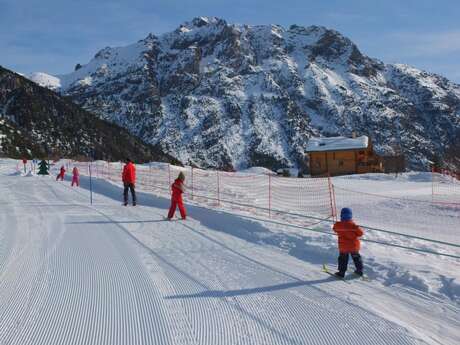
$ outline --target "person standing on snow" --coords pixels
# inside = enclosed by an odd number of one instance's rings
[[[79,171],[77,167],[75,166],[72,171],[72,181],[71,186],[73,187],[75,183],[78,188],[79,186]]]
[[[359,237],[363,236],[364,232],[358,225],[356,225],[352,219],[352,210],[349,208],[342,208],[341,213],[341,221],[336,222],[333,227],[333,230],[337,233],[338,237],[339,254],[338,261],[338,272],[334,273],[337,277],[343,278],[347,269],[349,257],[350,254],[357,269],[353,272],[361,277],[363,274],[363,265],[361,255],[359,254],[360,246],[360,242]]]
[[[186,218],[186,211],[183,202],[182,195],[185,190],[185,184],[184,186],[185,177],[184,173],[180,172],[177,178],[171,186],[172,194],[171,200],[171,204],[168,215],[167,219],[170,220],[173,218],[177,206],[179,208],[182,219],[185,220]]]
[[[64,179],[65,173],[66,171],[63,165],[62,165],[60,169],[60,173],[57,175],[56,180],[57,182],[60,179],[62,182]]]
[[[128,188],[131,192],[132,198],[132,202],[133,206],[136,206],[135,181],[136,183],[136,172],[135,167],[131,160],[127,157],[125,166],[124,166],[122,175],[122,179],[124,186],[124,205],[127,206],[128,204]]]

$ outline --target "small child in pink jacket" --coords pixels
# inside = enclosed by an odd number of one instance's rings
[[[72,181],[71,186],[73,187],[75,183],[78,188],[79,186],[79,172],[77,167],[74,167],[72,171]]]

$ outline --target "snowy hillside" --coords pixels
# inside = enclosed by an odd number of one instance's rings
[[[60,79],[51,75],[41,72],[35,72],[26,76],[26,79],[27,78],[41,86],[44,87],[48,88],[52,90],[59,90],[61,86],[60,81]]]
[[[114,160],[122,160],[129,156],[137,161],[155,160],[174,161],[172,157],[166,155],[157,147],[153,147],[144,143],[125,129],[101,119],[83,109],[69,100],[15,73],[0,66],[0,156],[20,158],[53,157],[59,156],[76,157],[89,157],[104,158]],[[37,75],[42,82],[55,81],[43,77],[43,75]]]
[[[222,210],[202,207],[187,201],[188,221],[163,221],[170,200],[150,194],[139,193],[139,207],[121,207],[119,181],[93,180],[93,205],[89,204],[89,180],[82,176],[82,188],[71,188],[69,180],[57,182],[52,177],[22,176],[15,171],[17,161],[0,160],[0,236],[0,343],[25,345],[30,344],[200,344],[300,344],[395,345],[410,344],[455,345],[460,342],[460,276],[457,259],[365,242],[362,249],[366,272],[373,280],[369,282],[356,279],[340,281],[320,271],[322,263],[336,265],[336,237],[289,226],[254,220]],[[407,193],[413,198],[426,196],[428,192],[422,176],[410,175],[394,181],[399,187],[395,189],[382,178],[343,178],[334,182],[360,192],[372,186],[381,193],[402,197]],[[381,202],[383,220],[391,218],[395,209]],[[443,214],[459,218],[458,209],[442,207]],[[370,208],[376,199],[362,194],[362,204]],[[319,228],[331,232],[328,224],[317,224]],[[404,209],[403,201],[398,200],[399,208]]]
[[[174,31],[158,36],[151,34],[144,39],[125,47],[101,49],[90,62],[70,74],[59,76],[62,93],[70,96],[79,104],[102,117],[125,127],[149,143],[157,144],[184,163],[192,163],[199,166],[241,169],[257,165],[275,169],[286,166],[303,166],[306,143],[311,136],[351,135],[352,131],[371,137],[379,153],[390,155],[403,151],[411,168],[427,168],[428,161],[440,156],[453,165],[460,166],[459,149],[456,139],[460,136],[460,87],[440,76],[421,71],[405,65],[389,65],[363,55],[355,44],[338,32],[319,26],[302,27],[295,25],[286,28],[276,25],[257,26],[230,24],[221,19],[202,17],[185,23]]]

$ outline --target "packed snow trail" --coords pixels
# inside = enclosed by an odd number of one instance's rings
[[[106,184],[98,182],[93,186],[103,194],[96,194],[94,206],[88,206],[88,193],[85,189],[70,188],[67,181],[61,183],[45,177],[0,176],[1,229],[0,234],[0,344],[236,344],[435,344],[439,342],[427,338],[413,325],[402,326],[354,300],[367,300],[370,306],[376,296],[386,294],[373,285],[358,281],[345,284],[320,272],[320,266],[303,262],[273,247],[256,244],[245,231],[249,226],[252,234],[264,231],[262,225],[233,216],[208,211],[211,216],[206,222],[191,219],[184,222],[163,222],[168,200],[159,201],[158,207],[122,207],[117,195],[107,197]],[[235,227],[235,236],[219,230],[219,223]],[[386,303],[398,303],[392,294],[386,297]],[[441,304],[440,308],[447,313],[449,307]],[[454,315],[458,310],[453,308],[447,315]],[[433,311],[432,304],[425,307]]]

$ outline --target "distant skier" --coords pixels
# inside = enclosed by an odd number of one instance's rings
[[[71,185],[72,187],[76,184],[77,187],[79,187],[79,171],[77,167],[75,166],[72,171],[72,181]]]
[[[185,190],[185,184],[184,186],[185,177],[184,173],[180,172],[177,178],[171,186],[172,194],[171,200],[171,204],[168,215],[167,219],[170,220],[172,219],[175,213],[177,207],[178,207],[182,218],[184,221],[186,218],[186,211],[183,202],[182,195]]]
[[[66,171],[63,165],[62,167],[61,165],[60,172],[57,176],[56,179],[56,181],[60,180],[63,181],[64,179],[65,173]]]
[[[27,172],[26,170],[28,169],[26,169],[27,165],[27,159],[24,158],[22,161],[24,170],[24,174],[28,173]]]
[[[347,269],[349,257],[351,254],[356,269],[354,273],[360,276],[363,276],[363,265],[361,255],[359,254],[360,246],[360,242],[359,238],[364,234],[362,229],[357,225],[356,225],[352,219],[352,210],[349,208],[342,208],[341,213],[341,221],[336,222],[333,227],[333,230],[337,233],[338,237],[339,254],[338,261],[338,272],[335,273],[336,276],[343,278]]]
[[[135,181],[136,183],[136,170],[134,165],[131,160],[127,157],[125,166],[124,166],[122,175],[122,179],[124,186],[124,205],[127,206],[128,204],[128,188],[131,192],[132,198],[132,202],[133,206],[136,206]]]

